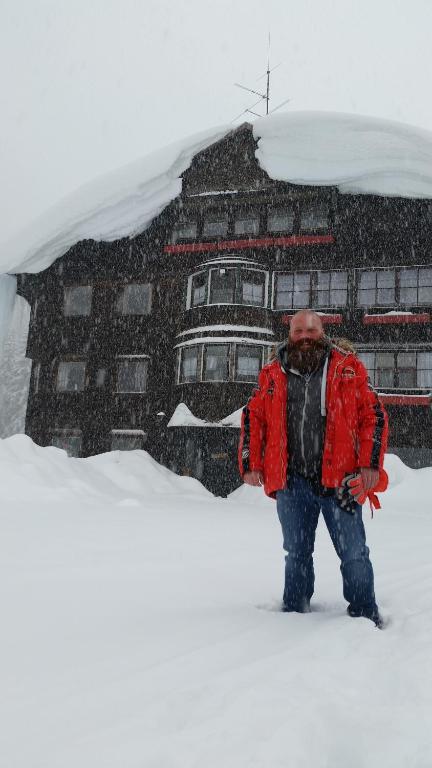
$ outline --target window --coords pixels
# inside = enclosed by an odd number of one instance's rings
[[[417,352],[417,383],[418,387],[428,388],[432,388],[432,351],[426,352]]]
[[[181,383],[185,383],[198,381],[199,377],[199,370],[198,366],[199,352],[200,350],[198,346],[193,347],[182,348],[180,368],[180,375],[179,380]]]
[[[88,316],[91,310],[92,292],[92,286],[75,286],[73,287],[68,287],[64,289],[64,316]]]
[[[55,430],[55,431],[51,439],[51,445],[55,447],[60,448],[66,451],[69,457],[79,457],[81,453],[82,441],[82,435],[81,430],[77,429],[66,430],[68,429],[60,430]]]
[[[192,346],[180,347],[177,383],[181,384],[208,381],[220,382],[224,381],[255,382],[263,363],[263,357],[264,351],[269,349],[272,345],[237,343],[233,341],[225,343],[220,342],[204,344],[198,342]]]
[[[117,450],[124,451],[138,450],[142,449],[146,434],[141,430],[111,430],[111,451]]]
[[[317,303],[318,307],[346,306],[347,300],[347,271],[335,271],[333,272],[317,272]]]
[[[280,232],[293,233],[295,214],[294,207],[285,207],[287,208],[271,209],[268,214],[268,219],[267,228],[269,232]]]
[[[173,245],[180,240],[191,240],[197,237],[197,221],[179,221],[174,227],[171,238]]]
[[[83,391],[85,386],[85,381],[86,363],[83,361],[63,361],[58,364],[57,383],[57,391],[64,392],[74,392]]]
[[[117,361],[117,392],[122,393],[142,393],[146,391],[147,385],[148,359],[140,359],[127,358]]]
[[[386,305],[394,305],[396,296],[395,289],[395,270],[371,270],[361,272],[360,279],[360,284],[358,294],[358,304],[361,306]]]
[[[224,381],[228,380],[229,346],[228,344],[214,344],[205,346],[203,380],[206,381]]]
[[[258,379],[258,374],[262,366],[262,347],[249,345],[239,345],[236,349],[236,361],[235,380],[240,381],[254,382]]]
[[[104,387],[106,381],[107,375],[107,369],[105,368],[99,368],[96,373],[96,377],[95,381],[96,385],[97,388],[101,388]]]
[[[358,355],[367,368],[372,384],[378,388],[397,388],[401,389],[432,388],[432,352],[419,352],[412,350],[410,351],[397,351],[362,352]]]
[[[210,214],[210,213],[205,216],[204,222],[203,233],[203,237],[222,237],[226,235],[228,230],[228,219],[227,214],[223,213],[217,214]]]
[[[241,303],[247,305],[264,306],[265,274],[261,272],[250,270],[241,270],[240,274],[242,294],[242,299]]]
[[[329,211],[326,203],[315,202],[303,203],[301,210],[300,229],[301,232],[322,232],[328,230],[328,215]]]
[[[211,269],[210,294],[210,304],[231,304],[235,303],[234,301],[236,286],[236,270],[224,268]]]
[[[117,300],[116,310],[118,314],[125,315],[146,315],[150,313],[151,303],[151,285],[148,283],[129,284],[123,288]]]
[[[234,233],[237,235],[249,235],[247,234],[258,235],[259,233],[259,215],[255,212],[251,211],[247,212],[238,213],[235,220],[234,229]]]
[[[275,297],[275,309],[289,309],[307,307],[310,305],[310,289],[311,281],[309,273],[288,273],[290,274],[276,273]]]
[[[198,306],[206,303],[207,293],[208,273],[204,272],[197,274],[192,277],[191,300],[191,306]]]
[[[399,300],[401,304],[410,304],[414,305],[423,304],[432,304],[432,267],[415,267],[399,270]]]
[[[187,296],[187,308],[209,304],[240,304],[254,306],[266,306],[266,290],[267,272],[256,269],[241,268],[232,264],[228,266],[220,266],[211,268],[207,271],[195,274],[189,277]]]

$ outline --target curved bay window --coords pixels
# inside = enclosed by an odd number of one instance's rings
[[[223,265],[216,267],[211,267],[193,275],[188,279],[187,308],[205,305],[231,304],[263,307],[267,305],[267,296],[268,274],[264,271],[244,266]]]
[[[268,351],[272,345],[250,344],[228,341],[224,343],[222,339],[216,343],[206,342],[200,343],[198,339],[196,344],[179,348],[178,352],[179,356],[177,383],[181,384],[203,382],[245,382],[256,383],[259,372],[268,357]]]

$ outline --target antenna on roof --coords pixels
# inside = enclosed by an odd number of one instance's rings
[[[247,91],[260,97],[254,104],[244,110],[230,122],[234,122],[247,112],[261,118],[263,116],[257,112],[253,111],[256,106],[264,101],[266,102],[266,115],[274,113],[278,109],[288,103],[292,99],[287,99],[271,110],[269,110],[270,95],[270,75],[274,70],[280,66],[282,62],[280,62],[272,68],[270,68],[270,33],[269,31],[268,40],[268,54],[267,69],[265,73],[258,78],[257,82],[265,77],[266,77],[266,89],[265,93],[260,92],[238,83],[234,83],[235,86]]]

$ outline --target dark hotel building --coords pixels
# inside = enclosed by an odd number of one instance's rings
[[[432,201],[371,195],[340,194],[336,187],[296,185],[271,179],[257,164],[252,127],[246,123],[195,156],[189,168],[182,174],[182,191],[139,236],[110,242],[81,241],[41,273],[19,275],[19,291],[32,305],[27,354],[33,362],[25,431],[39,444],[65,447],[70,455],[82,457],[106,451],[142,448],[177,473],[193,475],[218,494],[225,494],[240,484],[235,461],[239,421],[226,419],[247,401],[261,367],[267,362],[275,345],[286,337],[291,314],[305,306],[320,311],[329,337],[349,337],[368,369],[373,384],[383,396],[391,424],[390,449],[413,468],[432,464],[432,331]],[[181,402],[197,417],[181,418]]]

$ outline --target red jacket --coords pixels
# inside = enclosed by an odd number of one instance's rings
[[[388,423],[384,407],[369,382],[367,372],[363,364],[355,354],[333,348],[329,358],[325,388],[326,422],[322,464],[322,485],[330,488],[340,486],[345,475],[354,472],[361,467],[379,468],[381,483],[385,474],[382,468],[388,433]],[[260,371],[258,387],[243,410],[239,454],[239,466],[241,475],[249,471],[262,471],[264,478],[264,489],[267,495],[275,497],[276,491],[286,487],[289,450],[287,442],[287,376],[279,361],[275,360]]]

